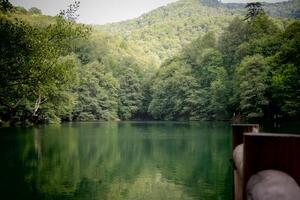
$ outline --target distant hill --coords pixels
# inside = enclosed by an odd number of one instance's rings
[[[217,0],[181,0],[154,10],[135,19],[114,23],[104,25],[94,26],[95,30],[103,31],[122,36],[128,41],[142,47],[145,53],[152,57],[160,63],[179,52],[187,44],[201,35],[209,31],[213,32],[217,35],[221,33],[222,31],[234,17],[244,15],[245,11],[245,4],[228,3],[228,5]],[[268,3],[265,4],[265,8],[266,12],[273,16],[288,17],[299,18],[299,0],[272,4]]]
[[[300,17],[300,0],[294,0],[290,1],[286,1],[277,3],[263,3],[263,6],[267,14],[272,16],[275,17],[294,18],[299,19]],[[220,5],[230,9],[242,9],[247,5],[244,3],[224,3]]]

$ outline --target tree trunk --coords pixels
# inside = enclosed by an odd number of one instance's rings
[[[39,93],[38,97],[35,103],[34,109],[33,116],[38,116],[36,114],[40,106],[41,100],[41,94]]]

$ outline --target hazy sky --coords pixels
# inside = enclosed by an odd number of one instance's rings
[[[81,0],[81,5],[79,11],[80,16],[78,21],[81,22],[91,24],[101,24],[120,21],[140,16],[140,15],[163,5],[177,1],[175,0]],[[32,7],[37,7],[41,9],[44,14],[50,15],[54,15],[58,14],[61,9],[65,9],[69,4],[74,2],[76,0],[10,0],[15,5],[23,6],[28,9]],[[247,0],[223,0],[223,2],[247,2]],[[263,0],[269,2],[282,1],[280,0]],[[254,1],[260,1],[258,0],[251,0]]]

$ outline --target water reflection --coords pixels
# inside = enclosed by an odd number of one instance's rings
[[[0,190],[5,199],[78,199],[82,200],[105,199],[223,199],[231,199],[231,179],[229,158],[230,154],[230,126],[225,123],[128,123],[84,123],[66,124],[59,126],[46,126],[38,128],[24,129],[1,129],[1,144]]]

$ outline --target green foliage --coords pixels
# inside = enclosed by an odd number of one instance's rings
[[[247,24],[241,19],[237,17],[232,20],[232,21],[221,36],[220,35],[220,40],[218,44],[218,48],[223,55],[224,63],[224,65],[229,73],[232,74],[234,70],[234,66],[238,63],[238,61],[236,57],[236,49],[246,40],[247,28]]]
[[[36,14],[41,15],[42,13],[43,12],[39,9],[35,7],[33,7],[28,10],[28,11],[33,14]]]
[[[15,7],[14,10],[15,14],[16,12],[24,14],[28,14],[28,11],[23,7],[17,6],[19,7]],[[33,14],[33,13],[32,12],[32,14]],[[41,14],[41,13],[40,12],[40,14]]]
[[[146,54],[144,54],[140,48],[134,45],[127,42],[123,39],[119,37],[110,35],[106,33],[98,32],[93,32],[89,38],[77,41],[75,51],[81,61],[82,64],[86,64],[90,62],[96,61],[102,64],[110,70],[117,76],[123,67],[125,67],[129,65],[137,70],[144,71],[145,74],[148,70],[152,70],[156,65],[153,59],[149,58]]]
[[[128,68],[123,71],[119,78],[120,87],[119,94],[119,108],[118,112],[121,119],[127,120],[132,118],[137,112],[140,109],[142,101],[142,97],[141,84],[136,73],[135,73],[133,69]]]
[[[221,119],[226,117],[226,102],[228,99],[227,89],[226,87],[228,80],[227,72],[223,66],[223,62],[222,55],[216,48],[216,41],[215,36],[211,33],[209,33],[196,41],[196,45],[193,43],[187,50],[188,61],[192,66],[193,71],[193,75],[196,79],[198,83],[199,92],[193,95],[193,99],[190,100],[194,102],[192,117],[196,119]]]
[[[300,106],[299,101],[299,88],[300,84],[299,73],[299,68],[292,64],[287,64],[289,65],[283,65],[285,69],[282,69],[274,74],[273,79],[272,77],[273,95],[274,99],[279,107],[281,111],[290,116],[295,116],[299,115],[299,110]]]
[[[123,22],[104,25],[95,27],[96,30],[105,31],[114,34],[120,35],[128,41],[136,44],[142,48],[144,52],[155,59],[158,64],[162,63],[169,58],[181,52],[181,49],[200,36],[203,35],[209,31],[213,32],[217,35],[221,33],[223,28],[227,26],[233,17],[232,13],[229,9],[223,8],[217,8],[206,5],[196,0],[182,0],[157,9],[136,19],[130,20]],[[239,16],[240,11],[233,12]]]
[[[264,9],[268,15],[273,16],[288,18],[290,17],[298,19],[300,18],[300,1],[298,0],[288,0],[290,1],[285,1],[278,3],[264,3]]]
[[[112,107],[112,110],[108,110],[112,117],[104,118],[99,116],[104,111],[100,109],[92,109],[97,110],[98,114],[91,114],[87,115],[89,120],[102,119],[108,120],[121,118],[126,120],[138,117],[145,117],[147,114],[148,101],[147,99],[150,94],[142,92],[142,88],[150,88],[146,83],[150,78],[153,71],[154,71],[153,66],[155,66],[152,60],[147,58],[139,48],[127,42],[120,38],[103,33],[93,33],[89,38],[78,42],[76,49],[76,53],[83,64],[95,62],[102,66],[103,70],[110,73],[120,87],[117,92],[117,100],[113,98],[112,102],[117,102],[117,108],[115,109],[115,103]],[[77,120],[80,114],[82,109],[77,109],[74,119]],[[82,90],[76,91],[81,99]],[[90,103],[85,104],[81,102],[81,105],[86,106],[90,105]],[[109,91],[108,95],[115,94],[115,92]],[[92,80],[89,76],[84,78],[88,80]],[[89,73],[82,73],[83,77]],[[94,100],[97,102],[101,104],[100,100]],[[80,117],[83,121],[85,117]],[[104,77],[103,81],[107,81]],[[93,82],[91,85],[95,85]],[[117,115],[115,111],[117,109]],[[83,68],[87,66],[84,65]]]
[[[72,4],[55,17],[44,16],[37,8],[32,8],[28,11],[20,7],[9,7],[8,1],[0,1],[0,119],[15,122],[58,122],[62,120],[78,120],[82,121],[99,120],[116,120],[147,119],[152,118],[160,120],[228,120],[234,113],[238,113],[247,119],[257,119],[282,113],[286,117],[299,117],[300,76],[299,69],[300,26],[298,21],[292,20],[270,18],[262,12],[261,7],[250,10],[251,17],[245,21],[241,15],[243,11],[239,6],[225,5],[217,1],[182,0],[155,10],[136,19],[97,27],[92,32],[90,27],[76,23],[77,13],[79,3]],[[291,5],[289,1],[281,5]]]
[[[162,67],[157,76],[152,89],[153,93],[152,100],[149,106],[149,111],[154,118],[157,119],[164,120],[189,119],[189,113],[191,109],[191,106],[188,102],[188,98],[196,91],[192,91],[193,88],[196,88],[196,80],[190,76],[191,68],[187,66],[180,60],[175,60],[167,65]]]
[[[120,35],[128,41],[142,47],[143,51],[154,59],[160,64],[169,58],[176,55],[192,41],[198,38],[199,36],[204,35],[208,32],[214,32],[217,36],[222,34],[223,31],[235,16],[242,16],[246,11],[245,4],[236,4],[232,7],[229,6],[232,4],[222,3],[217,0],[180,0],[165,6],[161,7],[141,16],[138,18],[121,22],[108,24],[94,27],[97,30],[108,32],[116,35]],[[268,14],[272,14],[272,16],[293,17],[299,17],[299,1],[297,0],[273,4],[264,4],[263,7]]]
[[[265,13],[270,16],[274,17],[291,18],[299,19],[300,17],[300,9],[299,11],[300,5],[300,1],[298,0],[291,0],[287,1],[284,1],[276,3],[270,3],[264,2],[262,3],[262,7]],[[223,6],[232,10],[239,9],[244,9],[247,4],[245,3],[224,3]]]
[[[255,55],[246,57],[242,60],[240,64],[236,69],[236,81],[237,87],[235,92],[238,96],[240,104],[240,109],[243,114],[248,118],[259,118],[264,116],[264,112],[263,108],[269,105],[269,101],[267,97],[266,98],[266,94],[268,87],[268,78],[269,68],[264,58],[261,55],[257,54]]]
[[[269,35],[278,33],[279,29],[277,25],[275,25],[274,21],[268,17],[269,16],[263,14],[259,14],[249,22],[248,27],[248,29],[247,40],[251,40],[263,37],[265,35]]]
[[[107,72],[101,64],[95,62],[81,67],[78,71],[80,82],[79,80],[79,85],[75,90],[78,95],[77,102],[74,110],[73,117],[74,120],[84,121],[99,120],[113,120],[118,118],[117,114],[118,104],[118,95],[119,85],[117,80],[113,77],[111,73]]]
[[[21,121],[25,122],[29,120],[34,122],[51,121],[58,121],[67,113],[71,111],[74,99],[70,91],[71,86],[76,82],[77,75],[75,71],[77,64],[77,58],[71,54],[72,50],[72,45],[71,41],[85,36],[89,32],[86,28],[64,20],[60,17],[55,17],[55,23],[45,27],[33,26],[18,19],[12,19],[8,16],[2,15],[0,21],[1,48],[0,59],[1,73],[0,77],[1,81],[0,93],[1,105],[1,116],[6,120]]]
[[[181,58],[176,58],[162,66],[162,67],[156,78],[156,81],[153,87],[153,96],[149,108],[149,110],[156,119],[164,119],[173,120],[180,119],[201,120],[224,119],[228,116],[226,111],[228,96],[227,86],[228,78],[227,73],[224,67],[222,67],[222,54],[214,48],[216,47],[216,39],[213,33],[209,33],[195,40],[190,46],[185,49]]]
[[[247,22],[239,18],[234,19],[217,40],[213,33],[209,32],[205,35],[199,38],[183,49],[181,56],[172,58],[162,66],[154,80],[152,100],[149,107],[149,111],[155,119],[178,119],[206,120],[227,119],[235,113],[240,115],[247,119],[255,120],[281,113],[285,116],[299,116],[299,80],[298,68],[299,64],[299,22],[294,22],[284,30],[280,29],[277,22],[265,15],[260,13]]]
[[[0,10],[3,12],[7,12],[13,8],[12,4],[7,0],[0,0]]]
[[[299,91],[300,85],[300,56],[299,58],[300,52],[300,23],[297,21],[288,26],[285,31],[282,35],[280,35],[282,43],[278,51],[273,60],[275,66],[275,70],[273,71],[272,84],[272,96],[274,99],[275,105],[285,114],[289,116],[299,116],[300,104],[299,105],[300,89]]]
[[[248,9],[247,12],[245,19],[246,20],[250,20],[250,21],[254,19],[259,15],[264,15],[265,13],[262,7],[262,3],[258,2],[249,2],[251,3],[247,3],[246,8]]]

